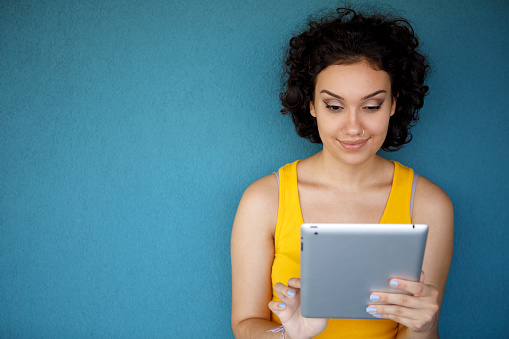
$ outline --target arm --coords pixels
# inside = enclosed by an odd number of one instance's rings
[[[231,245],[232,271],[232,329],[236,338],[282,338],[281,333],[269,333],[268,330],[279,327],[279,324],[270,321],[270,309],[277,315],[285,326],[285,338],[289,339],[302,338],[312,338],[325,330],[328,319],[311,319],[303,318],[300,313],[300,279],[291,278],[287,286],[281,283],[275,284],[275,290],[281,302],[272,301],[272,289],[271,274],[274,255],[274,235],[277,221],[278,199],[278,187],[274,174],[259,180],[248,188],[241,199],[233,227]]]
[[[251,185],[245,192],[239,204],[233,227],[231,241],[232,287],[232,315],[231,319],[233,333],[236,338],[281,338],[281,333],[269,333],[266,331],[280,326],[270,320],[270,311],[267,305],[272,298],[271,277],[271,271],[274,255],[274,242],[273,238],[277,221],[278,195],[277,179],[273,174],[259,180]]]
[[[403,289],[413,294],[413,296],[394,295],[380,293],[380,300],[392,304],[388,306],[370,305],[377,308],[377,312],[382,318],[391,319],[400,323],[397,338],[438,338],[438,320],[453,251],[454,223],[454,216],[452,204],[447,194],[436,185],[424,177],[419,177],[416,189],[413,214],[412,219],[414,223],[428,224],[429,228],[427,242],[423,264],[423,275],[420,282],[411,282],[394,278],[399,284],[398,288]]]
[[[436,309],[435,314],[431,319],[431,325],[428,330],[421,333],[416,333],[412,331],[407,327],[400,325],[400,332],[397,338],[438,338],[438,328],[440,309],[443,300],[445,288],[453,253],[454,227],[454,214],[452,202],[446,193],[439,187],[424,177],[420,177],[417,183],[413,219],[415,223],[424,223],[429,225],[429,233],[423,265],[424,277],[424,285],[435,287],[432,291],[436,295]]]

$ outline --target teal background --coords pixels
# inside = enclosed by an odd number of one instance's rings
[[[0,0],[0,338],[232,338],[230,323],[231,281],[229,249],[231,227],[240,195],[250,183],[289,162],[314,154],[320,148],[297,137],[290,119],[279,114],[279,94],[283,45],[302,27],[310,14],[336,8],[344,2],[323,0],[237,1],[152,1],[130,0],[96,1],[18,1]],[[443,338],[499,338],[509,336],[508,259],[508,107],[509,3],[504,0],[410,1],[400,0],[375,2],[412,20],[432,64],[430,91],[412,142],[405,149],[386,155],[411,167],[443,187],[454,201],[456,221],[455,251],[442,310],[440,329]]]

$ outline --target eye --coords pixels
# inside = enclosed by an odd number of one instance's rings
[[[374,112],[378,111],[381,107],[383,103],[383,102],[379,103],[378,105],[374,105],[372,104],[364,106],[364,109],[370,112]]]
[[[324,103],[327,109],[331,111],[336,112],[341,111],[339,110],[343,109],[343,107],[337,104],[328,104],[328,103],[324,101]]]

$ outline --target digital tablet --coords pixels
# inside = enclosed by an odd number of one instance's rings
[[[315,318],[334,318],[375,319],[365,311],[370,302],[369,298],[372,291],[399,293],[404,292],[388,286],[391,278],[400,278],[419,282],[429,226],[420,224],[314,224],[306,223],[301,226],[301,313],[304,317]]]

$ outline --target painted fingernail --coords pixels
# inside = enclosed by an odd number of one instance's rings
[[[394,280],[393,279],[390,283],[390,286],[395,287],[399,286],[398,285],[398,282]]]
[[[286,308],[286,304],[284,303],[280,303],[279,306],[281,308]]]
[[[367,313],[373,313],[377,311],[378,310],[374,307],[367,307],[366,310]]]
[[[381,314],[373,314],[374,317],[380,318],[381,316]]]
[[[370,295],[370,300],[372,301],[376,301],[380,299],[379,295],[373,294]]]
[[[288,290],[287,294],[291,297],[295,296],[296,293],[292,290]]]

